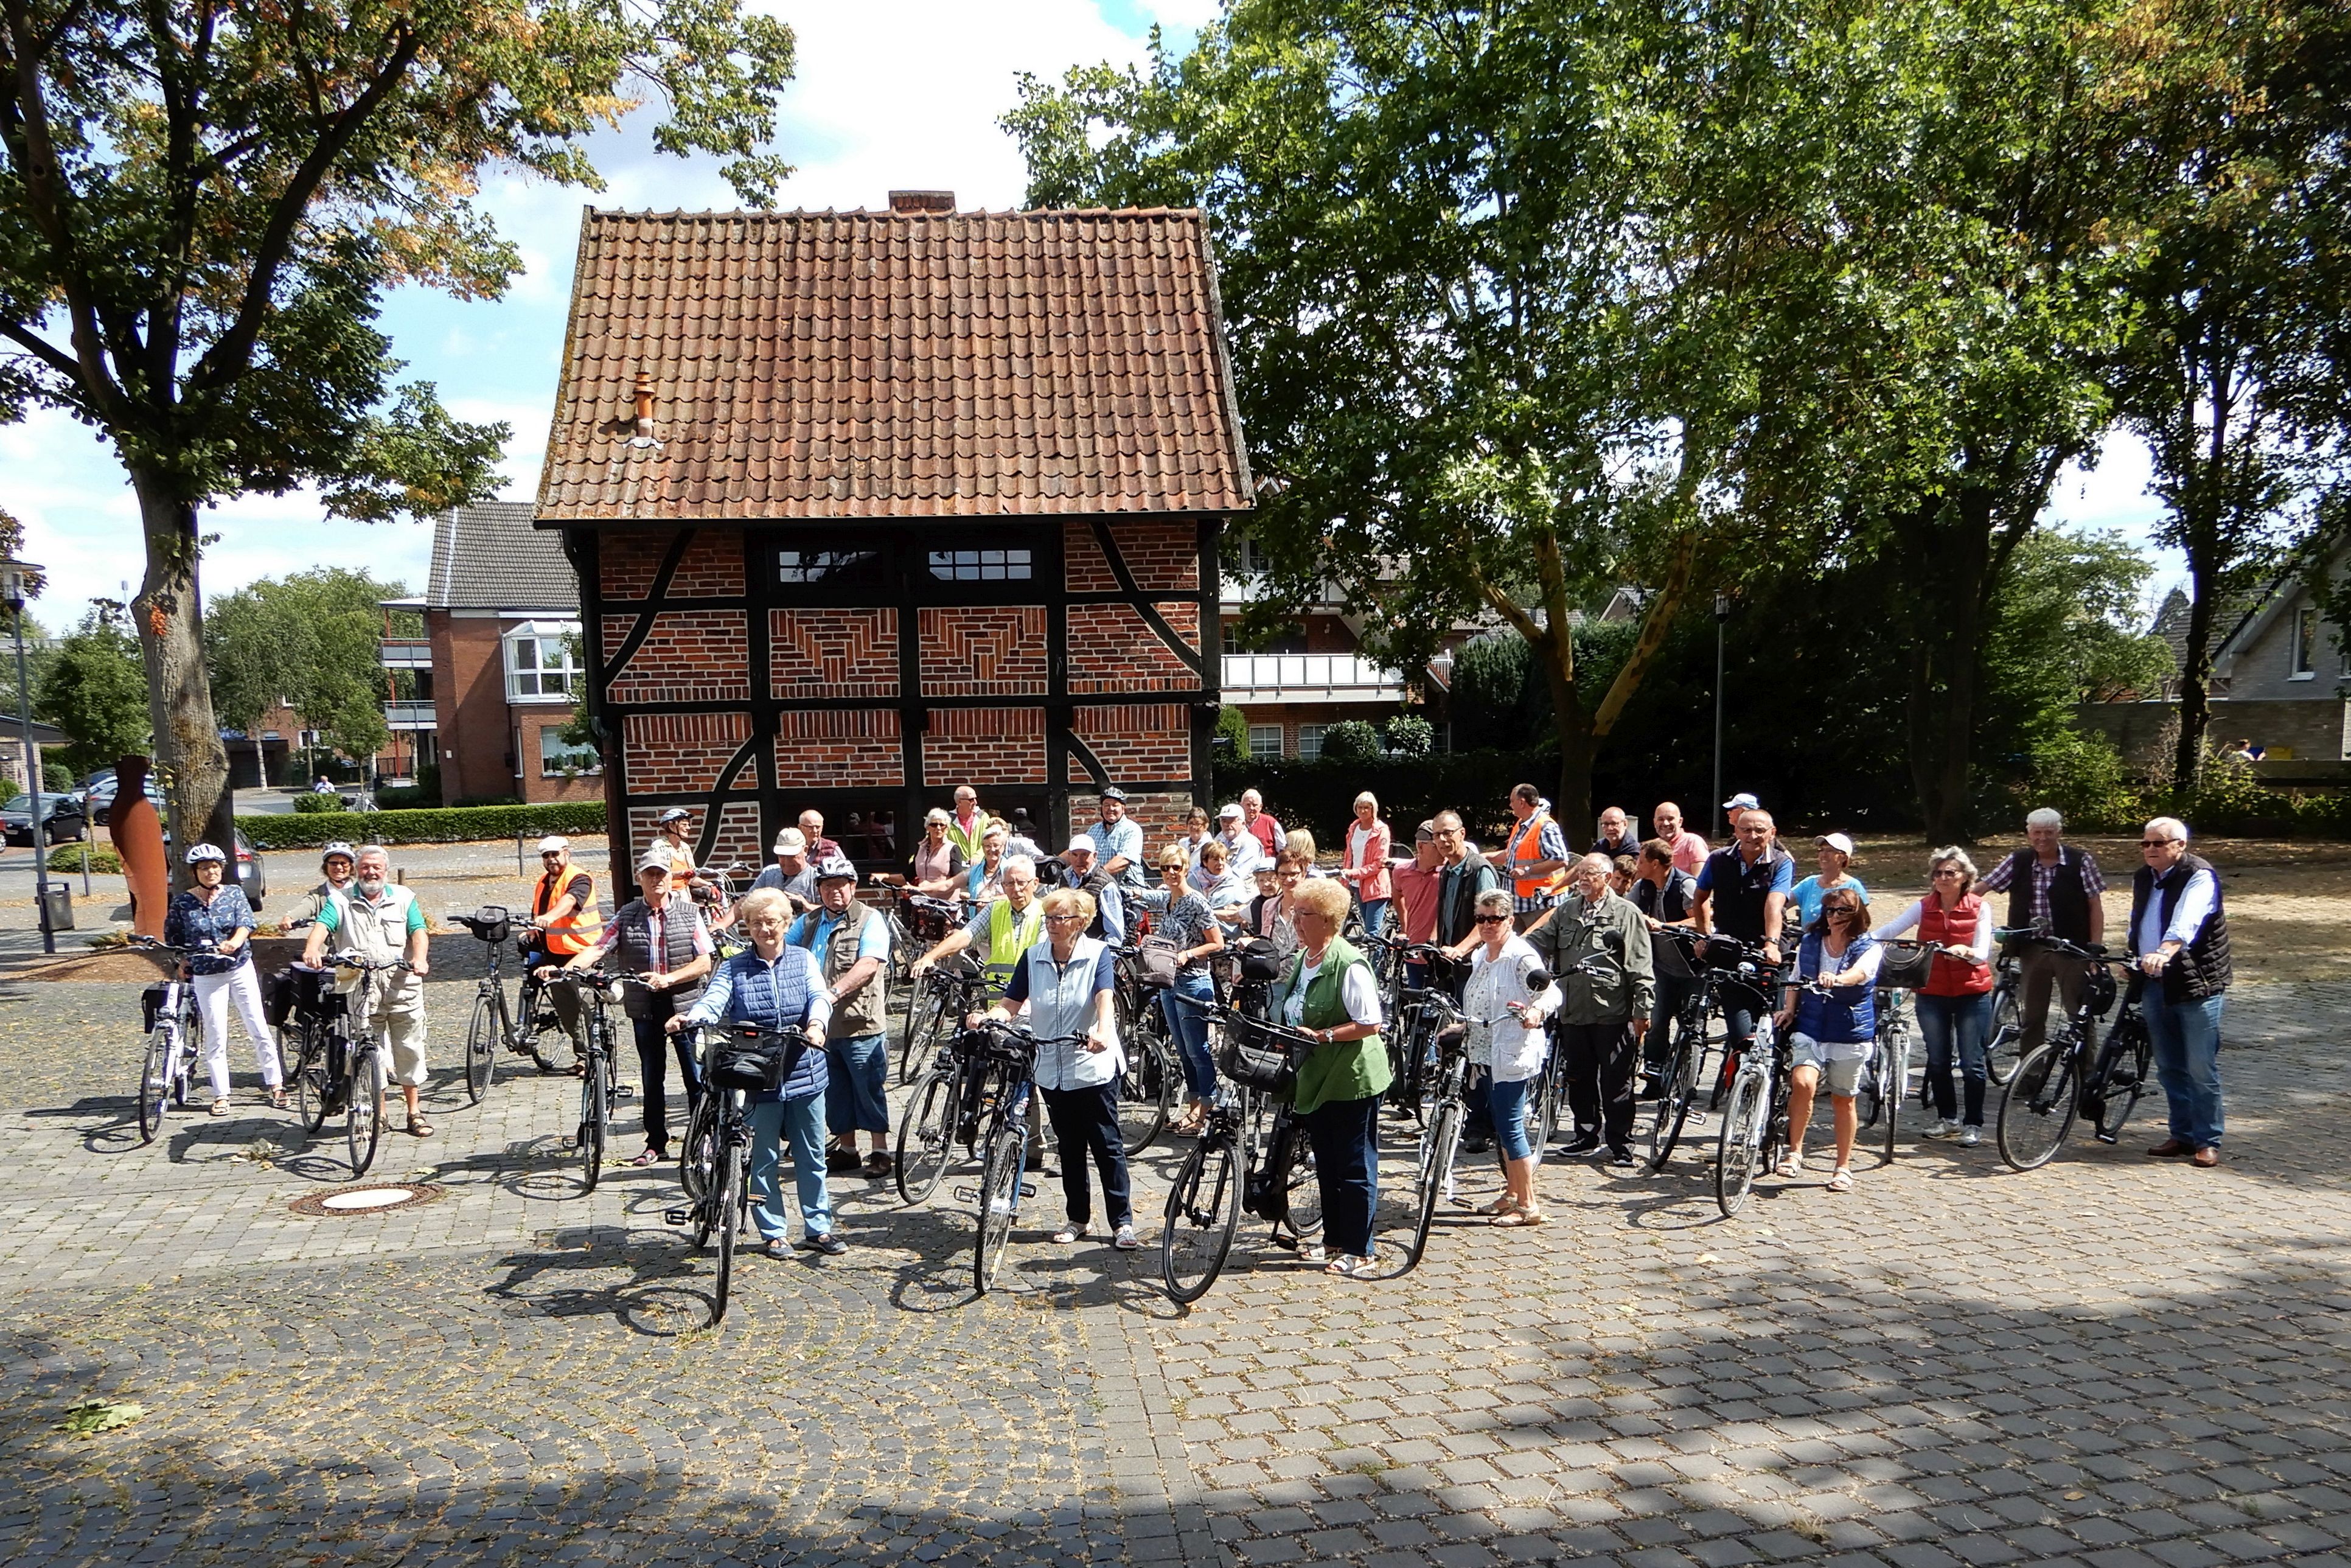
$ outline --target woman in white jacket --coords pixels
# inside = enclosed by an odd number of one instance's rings
[[[1488,1069],[1487,1099],[1500,1153],[1506,1192],[1482,1209],[1497,1226],[1541,1225],[1544,1218],[1533,1189],[1533,1174],[1538,1156],[1526,1131],[1526,1099],[1543,1066],[1548,1040],[1544,1025],[1562,992],[1555,984],[1534,988],[1528,978],[1542,967],[1535,949],[1513,931],[1511,894],[1498,889],[1479,895],[1475,905],[1477,943],[1464,992],[1464,1011],[1470,1022],[1468,1047],[1470,1062]]]

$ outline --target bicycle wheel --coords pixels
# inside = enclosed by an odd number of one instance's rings
[[[1228,1134],[1204,1137],[1188,1154],[1168,1195],[1163,1218],[1159,1260],[1163,1282],[1172,1300],[1184,1304],[1198,1299],[1213,1285],[1227,1260],[1240,1220],[1243,1184],[1233,1137]]]
[[[1998,1147],[2003,1160],[2012,1168],[2022,1172],[2044,1166],[2060,1148],[2077,1112],[2077,1086],[2071,1036],[2045,1041],[2024,1057],[2006,1086],[1996,1123]]]
[[[914,991],[906,1007],[897,1068],[897,1081],[902,1086],[910,1082],[926,1061],[934,1035],[943,1014],[945,997],[935,987],[925,984]]]
[[[1322,1195],[1311,1142],[1303,1128],[1291,1124],[1284,1129],[1283,1174],[1287,1202],[1287,1220],[1291,1231],[1301,1238],[1319,1234],[1323,1223]]]
[[[1735,1078],[1723,1113],[1718,1140],[1716,1187],[1719,1208],[1725,1218],[1736,1217],[1749,1197],[1761,1156],[1764,1118],[1769,1112],[1764,1100],[1765,1076],[1761,1071],[1742,1071]]]
[[[147,1036],[136,1098],[136,1110],[141,1143],[151,1143],[162,1125],[166,1112],[172,1071],[170,1030],[159,1030]]]
[[[699,1204],[710,1189],[720,1155],[719,1134],[719,1103],[725,1092],[706,1089],[696,1097],[688,1117],[680,1155],[680,1183],[691,1203]],[[700,1219],[701,1232],[695,1244],[699,1247],[707,1240],[708,1221]]]
[[[1869,1055],[1865,1059],[1857,1082],[1855,1099],[1858,1127],[1865,1132],[1876,1126],[1886,1098],[1883,1085],[1888,1081],[1885,1067],[1887,1042],[1882,1034],[1872,1041]]]
[[[1991,1083],[2002,1087],[2011,1080],[2018,1064],[2022,1030],[2018,988],[2014,982],[2001,985],[1997,990],[1985,1046],[1986,1066]]]
[[[1127,1066],[1120,1081],[1119,1120],[1124,1152],[1131,1156],[1147,1147],[1167,1125],[1180,1073],[1173,1047],[1163,1031],[1145,1027],[1128,1041]]]
[[[1405,1271],[1416,1265],[1423,1255],[1439,1198],[1458,1149],[1464,1113],[1459,1101],[1448,1098],[1439,1103],[1423,1140],[1419,1167],[1416,1175],[1416,1210],[1410,1250]]]
[[[465,1070],[469,1103],[479,1104],[493,1082],[499,1046],[497,1022],[498,1007],[486,990],[478,995],[469,1021],[465,1049]]]
[[[1902,1108],[1906,1099],[1909,1058],[1909,1039],[1907,1030],[1897,1026],[1891,1035],[1881,1042],[1885,1077],[1881,1080],[1882,1117],[1881,1135],[1882,1163],[1891,1164],[1895,1157]]]
[[[580,1117],[577,1138],[577,1150],[582,1167],[583,1190],[592,1193],[599,1185],[605,1150],[609,1093],[606,1079],[609,1068],[602,1050],[592,1047],[587,1054],[587,1068],[581,1081]]]
[[[956,1072],[934,1070],[920,1079],[909,1097],[897,1131],[893,1161],[894,1179],[901,1199],[909,1206],[922,1203],[934,1193],[952,1161],[955,1126],[958,1117]]]
[[[1524,1119],[1528,1136],[1538,1157],[1547,1148],[1555,1127],[1558,1110],[1557,1097],[1564,1089],[1565,1074],[1558,1067],[1558,1051],[1548,1052],[1535,1085],[1525,1104]],[[1636,1082],[1639,1068],[1635,1065]]]
[[[354,1178],[365,1176],[376,1155],[381,1139],[385,1086],[384,1073],[378,1046],[371,1040],[356,1046],[351,1079],[347,1090],[348,1102],[345,1108],[347,1150]]]
[[[1650,1129],[1648,1175],[1660,1173],[1679,1141],[1695,1096],[1698,1079],[1698,1051],[1686,1032],[1678,1036],[1667,1063],[1664,1087]]]
[[[2100,1087],[2099,1112],[2095,1124],[2095,1135],[2104,1143],[2115,1144],[2144,1091],[2147,1053],[2143,1033],[2126,1025],[2110,1031],[2101,1048],[2095,1079]]]
[[[714,1327],[723,1320],[730,1301],[732,1274],[740,1224],[741,1208],[745,1199],[747,1151],[739,1145],[727,1149],[718,1169],[719,1185],[712,1208],[718,1238],[712,1322]]]
[[[300,1043],[293,1076],[300,1124],[307,1135],[316,1136],[322,1129],[331,1109],[333,1082],[328,1070],[325,1030],[314,1022],[299,1029]]]
[[[986,1146],[974,1255],[974,1283],[977,1293],[987,1294],[1008,1245],[1017,1207],[1025,1138],[1007,1117],[991,1129]]]

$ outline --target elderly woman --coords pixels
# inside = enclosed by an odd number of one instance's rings
[[[203,1051],[214,1094],[213,1115],[227,1115],[231,1109],[226,1019],[232,1003],[255,1047],[272,1106],[283,1109],[286,1103],[278,1044],[266,1019],[249,944],[256,920],[243,889],[225,881],[226,855],[214,845],[198,842],[186,852],[195,885],[173,895],[167,907],[163,940],[172,946],[193,949],[183,962],[183,974],[191,979],[203,1021]]]
[[[1464,1011],[1470,1020],[1468,1045],[1470,1062],[1484,1069],[1487,1106],[1499,1147],[1506,1191],[1482,1210],[1499,1226],[1532,1226],[1544,1220],[1532,1186],[1538,1154],[1527,1134],[1526,1103],[1545,1059],[1548,1037],[1543,1025],[1563,991],[1560,986],[1531,987],[1529,977],[1542,970],[1542,961],[1533,946],[1513,929],[1513,896],[1509,891],[1496,890],[1480,894],[1475,904],[1475,946],[1464,992]]]
[[[1865,908],[1868,902],[1867,891],[1861,880],[1849,874],[1848,869],[1855,851],[1852,839],[1840,831],[1820,836],[1816,841],[1817,873],[1797,883],[1789,898],[1796,908],[1802,930],[1811,931],[1818,923],[1826,894],[1834,889],[1853,890]]]
[[[959,882],[950,884],[955,898],[976,904],[991,903],[1003,897],[1002,867],[1009,838],[1009,830],[1002,821],[992,820],[981,834],[982,859],[965,868]]]
[[[904,888],[935,898],[952,897],[957,880],[967,868],[962,849],[948,835],[953,820],[944,809],[934,809],[926,814],[924,823],[925,838],[911,856],[911,874],[878,872],[872,880],[878,884]]]
[[[1226,946],[1223,933],[1203,895],[1185,886],[1190,862],[1186,847],[1180,840],[1161,850],[1157,868],[1166,896],[1165,909],[1157,916],[1151,942],[1173,946],[1176,968],[1174,983],[1158,997],[1172,1039],[1176,1042],[1183,1062],[1188,1094],[1187,1105],[1172,1127],[1180,1135],[1195,1135],[1205,1124],[1217,1076],[1207,1043],[1208,1008],[1216,996],[1207,960]]]
[[[1796,985],[1787,986],[1776,1022],[1792,1042],[1788,1142],[1778,1175],[1791,1180],[1802,1173],[1802,1145],[1818,1090],[1824,1083],[1832,1101],[1835,1157],[1828,1188],[1840,1193],[1852,1188],[1851,1155],[1859,1130],[1855,1093],[1876,1035],[1875,982],[1885,950],[1869,936],[1865,901],[1855,888],[1838,885],[1823,896],[1820,915],[1810,924],[1798,946]],[[1801,983],[1818,980],[1829,992],[1803,988]]]
[[[1353,804],[1354,819],[1347,831],[1339,877],[1358,898],[1364,932],[1368,941],[1378,942],[1384,933],[1388,908],[1393,896],[1391,857],[1394,838],[1388,824],[1379,818],[1376,797],[1367,791],[1358,795]]]
[[[824,1100],[828,1079],[825,1042],[831,1005],[814,955],[785,941],[793,909],[780,889],[757,889],[740,901],[740,923],[752,946],[717,967],[695,1007],[667,1022],[669,1031],[716,1023],[750,1024],[768,1031],[799,1037],[805,1044],[781,1088],[749,1094],[747,1110],[754,1137],[750,1161],[754,1221],[768,1256],[783,1256],[789,1233],[781,1200],[781,1144],[789,1138],[803,1231],[799,1247],[830,1256],[847,1250],[833,1228],[823,1147]]]
[[[1187,881],[1198,892],[1220,922],[1229,928],[1229,934],[1238,935],[1245,921],[1253,891],[1251,878],[1231,872],[1229,851],[1221,840],[1213,837],[1198,850],[1197,867]]]
[[[1980,1142],[1987,1071],[1985,1047],[1996,979],[1991,965],[1994,922],[1981,897],[1972,891],[1978,870],[1964,851],[1954,844],[1930,855],[1930,894],[1871,931],[1879,942],[1916,930],[1919,940],[1940,949],[1915,1004],[1927,1054],[1927,1079],[1938,1119],[1922,1132],[1929,1138],[1957,1138],[1964,1147]],[[1951,1071],[1955,1047],[1964,1081],[1964,1123],[1959,1119]]]
[[[1129,1251],[1138,1245],[1132,1215],[1130,1186],[1118,1117],[1119,1082],[1124,1064],[1115,1025],[1115,949],[1082,934],[1095,914],[1095,899],[1082,889],[1060,888],[1041,897],[1046,937],[1027,949],[1002,998],[988,1008],[985,1017],[999,1023],[1024,1012],[1039,1042],[1034,1076],[1060,1151],[1067,1219],[1052,1237],[1061,1246],[1094,1236],[1084,1155],[1090,1152],[1102,1186],[1105,1213],[1114,1248]]]
[[[1323,1209],[1326,1244],[1337,1254],[1328,1263],[1329,1272],[1345,1277],[1364,1277],[1374,1270],[1372,1227],[1377,1195],[1376,1118],[1379,1100],[1393,1076],[1378,1030],[1382,1019],[1376,977],[1363,954],[1339,936],[1349,910],[1348,892],[1335,878],[1299,881],[1286,899],[1298,942],[1273,989],[1273,1018],[1313,1036],[1315,1045],[1298,1065],[1292,1108],[1311,1141]]]

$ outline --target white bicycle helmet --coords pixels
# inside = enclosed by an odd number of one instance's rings
[[[226,862],[227,857],[222,850],[209,842],[200,842],[192,846],[185,853],[185,862],[192,867],[204,862]]]
[[[351,843],[340,841],[332,841],[324,845],[321,852],[321,866],[323,867],[327,860],[339,856],[356,862],[356,853]]]

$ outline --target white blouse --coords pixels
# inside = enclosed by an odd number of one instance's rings
[[[1505,941],[1499,958],[1489,960],[1485,943],[1473,947],[1470,970],[1465,986],[1463,1011],[1469,1017],[1468,1052],[1471,1062],[1489,1067],[1496,1082],[1514,1082],[1533,1077],[1541,1071],[1548,1044],[1544,1022],[1559,1004],[1565,988],[1555,982],[1538,992],[1529,988],[1526,977],[1543,967],[1539,955],[1522,936],[1514,935]],[[1525,1012],[1512,1016],[1507,1006],[1513,1001],[1525,1004]]]

